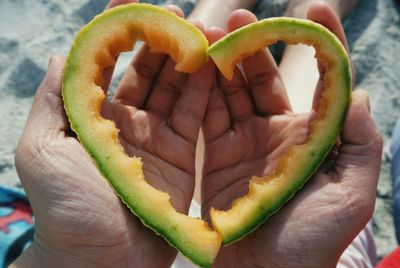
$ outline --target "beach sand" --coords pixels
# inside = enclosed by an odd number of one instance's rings
[[[45,74],[49,57],[53,54],[67,54],[72,41],[78,29],[86,23],[96,14],[102,11],[108,0],[69,0],[65,1],[49,0],[32,1],[22,0],[1,0],[0,5],[0,117],[2,121],[0,125],[0,184],[15,186],[19,184],[13,161],[15,148],[27,118],[35,91]],[[389,150],[391,133],[400,112],[400,8],[395,0],[360,0],[359,4],[344,24],[350,46],[351,53],[357,71],[356,82],[357,87],[368,91],[371,99],[372,114],[383,135],[385,142],[381,173],[378,187],[376,209],[373,220],[374,231],[379,256],[384,256],[396,247],[391,206],[392,194],[391,190],[390,165],[391,156]],[[261,0],[254,11],[259,18],[283,15],[288,0]],[[179,5],[188,14],[195,4],[195,0],[155,1],[147,1],[154,4],[173,3]],[[118,63],[113,84],[115,86],[129,60],[132,53],[125,53]]]

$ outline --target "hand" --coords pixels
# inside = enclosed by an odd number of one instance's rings
[[[27,263],[29,267],[54,267],[58,266],[81,267],[166,267],[171,265],[175,258],[177,252],[152,231],[143,226],[139,219],[129,212],[99,172],[88,155],[75,137],[71,134],[60,94],[64,57],[55,57],[50,62],[48,72],[36,95],[30,116],[16,152],[16,165],[22,184],[28,195],[35,215],[36,233],[33,245],[21,257],[16,264]],[[114,122],[120,130],[120,140],[127,154],[141,157],[144,164],[144,173],[150,184],[170,194],[172,203],[178,211],[184,213],[188,210],[193,195],[195,168],[195,147],[199,130],[205,111],[214,77],[214,67],[209,63],[195,74],[189,75],[173,71],[175,64],[169,57],[159,54],[151,54],[145,45],[136,56],[123,78],[114,98],[103,105],[103,115]],[[182,14],[181,10],[174,7],[173,11]],[[118,1],[114,1],[109,5],[115,5]],[[110,74],[110,70],[104,72]]]
[[[221,249],[215,264],[216,267],[322,267],[335,267],[341,254],[370,218],[373,212],[382,148],[382,139],[370,116],[367,96],[364,91],[359,90],[352,92],[352,100],[341,136],[341,144],[338,148],[338,155],[334,162],[325,163],[301,190],[276,214],[269,219],[255,231],[236,243]],[[212,91],[203,127],[205,142],[205,161],[203,173],[202,204],[203,217],[208,218],[208,212],[211,207],[219,209],[228,209],[236,198],[245,194],[248,189],[248,180],[253,175],[261,176],[269,172],[279,156],[291,146],[305,141],[313,111],[308,114],[299,115],[292,112],[277,66],[268,52],[258,52],[255,56],[246,59],[242,62],[243,74],[237,69],[231,83],[219,76],[218,81],[219,88]],[[316,4],[309,10],[309,18],[326,26],[345,43],[345,37],[340,22],[331,10],[325,4]],[[245,11],[239,11],[232,14],[227,24],[230,31],[256,20],[255,16]]]

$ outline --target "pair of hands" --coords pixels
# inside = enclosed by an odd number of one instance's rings
[[[238,197],[247,191],[247,182],[251,175],[262,175],[269,170],[278,156],[290,146],[305,141],[311,114],[297,115],[292,112],[278,69],[269,52],[261,52],[243,61],[243,75],[237,68],[233,80],[229,82],[218,73],[212,63],[208,63],[196,73],[188,75],[174,71],[174,62],[166,55],[152,54],[145,45],[135,57],[125,74],[114,97],[103,105],[103,116],[115,122],[120,131],[120,141],[128,154],[142,157],[145,176],[153,186],[170,194],[173,206],[180,212],[186,213],[192,199],[195,182],[195,152],[199,130],[202,125],[205,141],[205,158],[202,181],[202,208],[205,219],[210,208],[226,209]],[[64,57],[53,57],[49,64],[48,72],[37,92],[30,116],[16,152],[16,165],[22,184],[28,195],[35,215],[36,233],[33,245],[17,260],[16,264],[45,267],[66,264],[70,267],[162,267],[171,265],[176,255],[176,250],[141,224],[140,220],[130,213],[120,201],[75,137],[71,134],[60,94]],[[335,266],[341,253],[368,221],[373,212],[377,179],[379,174],[382,140],[369,114],[368,97],[364,91],[354,91],[352,101],[346,120],[336,158],[323,166],[299,193],[274,216],[246,238],[220,251],[215,265],[225,267],[306,267]],[[339,20],[326,5],[316,4],[309,10],[309,18],[326,26],[346,44],[344,33]],[[250,12],[236,11],[228,18],[228,27],[230,31],[257,20]],[[211,43],[225,35],[220,28],[202,29]],[[171,8],[175,13],[182,14],[178,8]],[[110,6],[124,1],[111,1]]]

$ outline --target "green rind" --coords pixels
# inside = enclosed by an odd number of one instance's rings
[[[91,125],[98,126],[105,123],[114,125],[109,121],[101,119],[97,120],[87,112],[92,100],[85,100],[82,92],[86,90],[94,94],[94,101],[104,99],[104,94],[100,88],[94,84],[95,77],[81,77],[82,63],[86,60],[89,49],[95,50],[101,47],[102,34],[106,34],[108,25],[112,24],[113,20],[126,20],[130,17],[137,17],[149,15],[155,19],[151,22],[164,26],[168,23],[156,19],[164,20],[187,27],[188,33],[188,38],[197,38],[200,47],[204,52],[208,44],[203,34],[196,28],[170,12],[156,6],[144,4],[131,4],[113,8],[98,16],[79,32],[72,46],[67,59],[64,75],[62,93],[64,102],[64,106],[72,128],[87,151],[91,156],[101,172],[132,212],[138,216],[144,224],[160,235],[197,265],[204,267],[211,267],[217,251],[213,256],[206,253],[201,246],[186,237],[184,227],[169,219],[169,215],[156,214],[151,211],[158,211],[145,203],[150,201],[146,199],[146,195],[142,193],[134,193],[133,189],[128,189],[129,183],[124,182],[130,177],[143,177],[142,173],[126,175],[123,170],[116,170],[115,167],[121,164],[115,154],[120,154],[123,149],[116,145],[111,148],[104,148],[100,146],[102,139],[96,136],[96,132],[91,129]],[[93,81],[93,88],[86,89],[78,86],[81,79],[88,79]],[[139,159],[132,159],[126,166],[137,166],[141,168],[141,163]],[[93,43],[91,39],[100,39],[98,46],[87,47],[87,44]],[[166,193],[162,202],[169,203],[169,197]],[[150,185],[144,185],[149,187],[149,191],[153,191]],[[118,135],[116,131],[109,135]],[[142,33],[138,33],[139,37],[143,37]],[[94,68],[93,72],[100,71]]]
[[[245,217],[241,225],[235,226],[234,231],[227,233],[220,229],[222,226],[218,229],[222,237],[223,245],[228,245],[242,238],[254,230],[267,220],[270,216],[278,211],[306,182],[317,170],[334,145],[344,123],[350,99],[352,83],[350,62],[345,49],[338,38],[328,30],[322,26],[311,21],[289,18],[273,18],[263,20],[241,28],[231,33],[208,48],[208,55],[213,59],[217,66],[228,79],[232,78],[233,66],[238,63],[241,59],[236,58],[240,52],[246,51],[247,55],[254,53],[260,48],[276,42],[276,39],[285,41],[291,43],[300,43],[287,40],[281,36],[298,36],[306,38],[312,36],[315,40],[309,40],[305,43],[312,45],[322,42],[323,46],[329,46],[334,53],[335,61],[338,65],[337,77],[342,79],[337,79],[336,83],[340,83],[342,85],[335,87],[342,91],[338,94],[343,98],[328,102],[330,106],[334,105],[338,115],[332,119],[330,129],[319,130],[319,132],[325,132],[323,138],[312,147],[308,156],[303,156],[309,161],[302,161],[307,163],[298,174],[293,184],[281,191],[281,195],[276,197],[271,203],[265,204],[260,204],[250,215]],[[249,45],[248,40],[253,40],[260,41],[262,45],[258,44],[257,50]],[[225,65],[231,65],[225,69]]]
[[[222,244],[225,246],[231,245],[233,243],[240,240],[246,236],[250,233],[254,231],[274,214],[278,212],[295,194],[299,190],[303,187],[303,186],[315,173],[321,164],[322,163],[314,163],[307,167],[307,168],[299,179],[296,184],[293,184],[293,187],[283,195],[279,196],[274,200],[275,202],[270,204],[266,209],[260,211],[260,213],[254,215],[254,217],[248,224],[243,226],[239,226],[236,233],[230,236],[226,237],[222,236]],[[319,155],[324,159],[332,148],[335,143],[326,145],[327,153]],[[337,131],[340,132],[341,128]]]

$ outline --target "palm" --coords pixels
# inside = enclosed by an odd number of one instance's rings
[[[188,141],[172,129],[168,122],[168,118],[160,116],[151,111],[140,110],[135,107],[114,102],[106,106],[110,109],[112,116],[111,120],[115,121],[117,126],[120,130],[120,141],[128,155],[140,157],[144,164],[144,173],[147,181],[156,188],[169,193],[171,198],[172,203],[177,210],[183,213],[187,212],[192,196],[194,188],[194,168],[195,144]]]
[[[320,267],[321,263],[334,266],[342,252],[368,220],[373,211],[374,189],[379,168],[379,156],[381,147],[376,129],[372,126],[368,112],[360,108],[358,96],[352,96],[355,103],[350,109],[345,125],[341,144],[339,148],[339,154],[334,163],[328,160],[300,192],[276,214],[254,232],[238,242],[221,249],[216,261],[216,267]],[[227,103],[226,111],[222,112],[221,102],[217,99],[210,101],[204,127],[205,144],[206,142],[203,184],[203,214],[207,218],[210,207],[224,210],[229,209],[235,199],[247,193],[248,189],[248,181],[252,175],[263,176],[273,169],[277,159],[292,145],[305,143],[314,111],[300,116],[287,112],[264,116],[257,115],[251,107],[246,108],[245,97],[231,99],[244,92],[244,88],[237,89],[239,79],[228,84],[222,80],[220,84]],[[368,122],[369,126],[357,135],[352,131],[354,126],[361,125],[362,121]],[[369,169],[365,169],[365,160],[373,164]],[[215,127],[223,124],[226,128],[223,132]],[[236,87],[235,94],[228,91]],[[321,241],[331,241],[331,243],[321,243]],[[360,194],[360,189],[366,190]],[[230,120],[232,125],[226,124]],[[369,137],[364,136],[369,132]],[[239,101],[240,105],[234,102]]]
[[[209,64],[203,67],[196,73],[191,75],[176,72],[173,60],[163,55],[150,53],[149,48],[144,46],[135,58],[123,78],[112,101],[105,102],[102,112],[105,117],[115,122],[120,131],[119,139],[128,155],[141,157],[144,163],[143,169],[146,180],[154,187],[170,194],[172,204],[180,213],[187,213],[193,195],[195,170],[195,152],[198,134],[205,111],[213,79],[213,67]]]
[[[254,115],[245,120],[235,123],[232,129],[216,139],[211,141],[206,144],[206,161],[204,167],[204,198],[203,207],[204,211],[208,211],[211,203],[216,209],[228,209],[231,205],[232,201],[238,197],[248,192],[248,180],[253,175],[262,176],[272,170],[279,156],[288,149],[291,145],[304,143],[307,136],[310,117],[311,113],[302,115],[288,114],[286,114],[262,117]],[[231,144],[235,146],[227,146]]]
[[[92,266],[112,266],[165,267],[172,263],[177,251],[169,246],[165,241],[143,225],[140,220],[129,212],[102,176],[76,138],[69,136],[67,119],[65,115],[60,94],[61,78],[63,67],[60,61],[57,66],[49,70],[47,77],[38,91],[29,122],[20,143],[16,156],[16,163],[23,185],[27,190],[36,217],[37,233],[33,249],[50,250],[52,255],[63,254],[60,258],[69,260],[69,264]],[[170,194],[173,206],[180,212],[186,213],[193,195],[195,145],[213,80],[211,65],[204,66],[198,73],[191,75],[175,72],[173,61],[164,55],[151,54],[145,46],[137,55],[124,77],[113,99],[104,103],[102,111],[104,117],[114,121],[121,131],[119,139],[127,154],[141,157],[144,164],[144,173],[147,181],[155,187]],[[192,105],[193,98],[198,101]]]
[[[373,211],[377,178],[379,174],[380,157],[382,142],[366,107],[367,99],[365,93],[357,91],[352,94],[352,101],[341,137],[342,144],[338,148],[338,154],[336,158],[325,163],[310,180],[277,214],[272,216],[255,231],[236,243],[221,249],[216,261],[216,267],[322,267],[334,267],[341,253],[368,221]],[[209,208],[228,209],[236,198],[245,194],[248,189],[248,180],[253,175],[261,176],[269,172],[274,166],[276,159],[292,145],[305,142],[313,112],[299,116],[293,114],[275,62],[268,52],[260,51],[242,62],[242,73],[237,68],[231,82],[218,78],[218,89],[212,91],[203,127],[205,142],[205,155],[203,193],[203,213],[207,219]],[[310,16],[333,31],[345,43],[345,38],[340,23],[330,10],[322,6],[316,6]],[[230,31],[256,20],[255,16],[242,11],[232,14],[228,21],[228,27]]]
[[[127,263],[134,263],[142,265],[165,265],[173,260],[175,253],[164,241],[145,228],[138,219],[128,212],[125,207],[95,167],[91,160],[75,138],[65,137],[53,141],[41,151],[47,153],[35,156],[35,166],[42,167],[45,160],[49,164],[41,169],[41,176],[36,177],[34,187],[37,192],[45,193],[37,200],[34,196],[30,196],[31,200],[39,210],[35,210],[37,239],[38,244],[45,244],[60,252],[65,252],[78,259],[85,259],[88,265],[104,265],[104,260],[111,266],[123,266]],[[140,259],[141,254],[150,254],[154,252],[162,252],[163,258]],[[100,249],[108,248],[100,256],[96,254]],[[24,181],[25,187],[28,182]],[[44,241],[40,240],[45,237]]]
[[[206,144],[206,161],[204,165],[203,212],[207,212],[212,207],[225,210],[229,208],[234,200],[248,192],[248,180],[253,175],[262,176],[269,172],[273,167],[280,155],[293,145],[304,143],[307,136],[312,113],[301,115],[288,114],[283,114],[263,117],[254,115],[243,121],[235,122],[231,130]],[[288,204],[275,216],[253,233],[242,240],[226,248],[222,248],[217,260],[216,264],[225,267],[266,267],[277,265],[291,264],[286,251],[296,251],[300,242],[305,250],[307,247],[297,230],[301,230],[312,248],[314,242],[329,238],[334,234],[342,237],[346,236],[333,219],[331,215],[344,215],[339,213],[347,205],[342,203],[335,207],[331,204],[336,204],[343,196],[326,194],[334,192],[337,185],[330,183],[330,176],[320,172],[317,179],[313,179],[312,185],[308,185],[306,192],[300,192],[295,201]],[[308,258],[307,264],[315,260],[316,265],[327,257],[320,252],[302,250],[304,259]],[[324,227],[326,231],[317,236],[311,232],[310,226],[320,225],[320,221],[325,222],[324,218],[328,223]],[[324,249],[331,254],[339,254],[336,249]],[[314,215],[310,219],[300,220],[304,215]],[[284,243],[285,247],[280,248],[278,243]],[[236,146],[226,146],[229,142]],[[294,248],[285,248],[290,244]],[[253,256],[263,256],[258,259]],[[298,261],[298,255],[293,261]],[[344,237],[347,241],[350,237]],[[332,171],[331,176],[336,174]],[[304,233],[310,231],[309,235]],[[315,210],[310,214],[311,209]]]
[[[145,178],[152,186],[170,194],[172,204],[180,213],[187,213],[192,198],[194,187],[195,146],[197,141],[197,136],[206,105],[212,80],[210,65],[195,75],[191,75],[175,72],[174,68],[175,63],[164,55],[155,55],[150,53],[147,47],[144,47],[131,64],[133,68],[127,71],[112,101],[107,101],[104,105],[102,111],[105,117],[113,121],[120,130],[119,140],[125,151],[130,156],[140,157],[144,163],[143,167]],[[108,186],[108,199],[98,200],[102,204],[108,203],[109,212],[113,211],[114,219],[110,220],[107,216],[102,226],[98,221],[90,230],[97,230],[93,238],[97,239],[112,226],[116,226],[109,240],[114,242],[114,250],[118,251],[118,255],[130,264],[136,264],[144,267],[163,266],[171,264],[177,251],[170,247],[165,241],[143,226],[139,220],[128,212]],[[140,70],[144,65],[150,66],[153,76],[144,75]],[[99,211],[92,211],[96,214],[105,212],[103,207],[99,206]],[[155,256],[155,258],[140,258],[142,254]],[[192,98],[198,99],[197,105],[191,105]],[[132,100],[132,95],[143,97]],[[137,241],[137,245],[132,245],[132,241]],[[95,245],[100,245],[102,241],[98,241]],[[99,176],[99,180],[105,181]],[[92,204],[98,203],[93,200]]]
[[[349,181],[353,178],[340,177],[336,171],[331,171],[324,173],[320,171],[313,177],[301,191],[275,215],[254,232],[240,241],[220,251],[216,264],[222,267],[268,267],[321,267],[321,263],[328,267],[334,267],[342,252],[368,220],[373,210],[373,205],[365,196],[359,195],[354,196],[354,193],[359,191],[360,187],[366,187],[368,179],[373,179],[372,174],[361,174],[365,176],[371,176],[362,184],[346,185],[345,190],[341,182]],[[331,241],[324,244],[323,241]],[[369,191],[368,195],[373,197]]]

